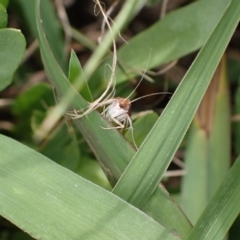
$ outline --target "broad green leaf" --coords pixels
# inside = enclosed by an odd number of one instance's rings
[[[158,185],[163,175],[170,163],[186,132],[192,120],[206,90],[218,64],[230,40],[239,21],[240,1],[233,0],[226,11],[219,23],[199,54],[174,94],[169,103],[134,157],[116,185],[113,192],[117,195],[136,206],[141,207],[151,195]]]
[[[73,86],[76,85],[80,86],[81,92],[80,92],[81,94],[88,102],[92,102],[92,96],[90,91],[80,63],[75,52],[72,49],[69,64],[69,69],[68,78],[71,83]]]
[[[0,1],[0,29],[3,28],[5,28],[7,25],[7,17],[8,19],[7,13],[5,8]]]
[[[95,111],[82,118],[74,121],[74,122],[94,152],[110,181],[113,185],[117,181],[125,169],[130,160],[133,156],[135,152],[131,146],[117,130],[105,130],[101,127],[109,127],[105,120]],[[53,117],[57,114],[61,115],[63,110],[62,107],[65,107],[73,100],[69,109],[82,109],[88,105],[70,84],[58,65],[53,56],[50,49],[41,26],[39,7],[40,2],[36,0],[36,23],[38,31],[38,36],[42,59],[48,76],[51,83],[56,89],[59,97],[63,97],[62,101],[65,105],[55,109]],[[190,224],[184,215],[165,190],[159,187],[156,191],[157,194],[154,197],[154,203],[158,201],[160,207],[156,209],[153,203],[146,204],[146,208],[149,214],[157,221],[164,225],[168,229],[174,229],[182,236],[186,236],[191,228]],[[49,123],[48,121],[44,126],[48,127]]]
[[[118,60],[124,67],[127,72],[127,76],[119,67],[116,72],[116,78],[119,83],[125,80],[130,76],[131,77],[136,76],[139,70],[143,70],[147,67],[145,65],[150,52],[151,50],[151,54],[148,65],[149,69],[182,57],[202,47],[215,27],[230,2],[229,0],[213,0],[209,1],[198,1],[171,12],[152,26],[139,34],[121,47],[118,52]],[[90,80],[89,84],[100,79],[104,79],[104,72],[103,68],[106,63],[105,61],[102,66],[96,70]]]
[[[171,240],[178,239],[155,221],[140,211],[109,192],[93,184],[51,161],[42,155],[27,147],[7,137],[0,135],[1,148],[0,171],[0,184],[1,188],[0,197],[0,214],[7,219],[37,239],[55,240],[62,239],[132,239],[167,239]]]
[[[226,63],[224,58],[223,58],[212,79],[195,117],[190,133],[191,136],[188,142],[185,161],[187,174],[183,177],[182,186],[182,206],[184,211],[193,224],[195,223],[205,208],[220,184],[229,170],[230,160],[230,123],[229,96],[227,87],[226,70]]]
[[[187,239],[190,240],[203,240],[207,239],[216,240],[223,239],[233,222],[240,213],[240,176],[239,172],[240,166],[240,156],[238,158],[229,172],[223,182],[218,189],[216,193],[200,218],[195,225]]]
[[[17,68],[20,63],[24,53],[26,44],[25,39],[21,32],[18,30],[8,28],[10,29],[0,29],[0,44],[1,48],[0,59],[0,90],[2,90],[8,86],[11,83],[13,75]]]

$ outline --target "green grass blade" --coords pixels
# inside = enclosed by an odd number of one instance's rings
[[[0,184],[1,188],[0,197],[0,214],[37,239],[55,240],[64,239],[137,239],[166,239],[173,240],[177,238],[156,222],[151,218],[129,204],[105,190],[83,179],[75,174],[51,161],[42,155],[27,147],[7,137],[0,135],[1,150],[0,167]]]
[[[142,206],[151,195],[159,183],[164,173],[169,165],[191,122],[205,92],[213,75],[216,68],[239,21],[239,17],[240,5],[239,1],[235,0],[232,2],[214,31],[202,49],[188,72],[181,83],[164,111],[159,119],[127,168],[117,184],[113,192],[122,198],[136,206]]]
[[[183,210],[188,217],[190,221],[194,224],[204,210],[208,203],[207,191],[209,182],[208,177],[208,161],[208,144],[205,133],[202,129],[199,129],[199,127],[195,121],[193,121],[189,132],[185,157],[184,161],[186,165],[186,174],[183,178],[181,184],[181,206]]]
[[[240,156],[238,158],[229,172],[226,177],[223,183],[218,189],[218,190],[200,218],[195,225],[187,239],[190,240],[203,240],[207,239],[216,240],[223,239],[233,222],[236,218],[240,212],[240,176],[239,172],[240,166]]]
[[[105,127],[109,126],[104,119],[102,119],[98,113],[94,111],[86,117],[74,121],[74,122],[86,140],[94,151],[96,156],[100,162],[109,180],[114,184],[119,178],[136,151],[131,146],[117,130],[110,130],[108,131],[101,128],[101,126]],[[36,23],[38,31],[38,36],[42,59],[47,74],[51,83],[56,89],[59,97],[66,98],[70,97],[73,100],[71,104],[71,109],[81,109],[87,106],[86,102],[76,91],[70,84],[55,60],[44,34],[44,32],[41,26],[39,7],[40,1],[36,1]],[[147,211],[150,212],[154,219],[160,222],[169,229],[175,229],[181,236],[185,236],[192,227],[180,209],[172,200],[166,191],[161,188],[157,188],[158,194],[154,197],[154,201],[166,207],[156,209],[155,204],[146,204]],[[53,114],[59,114],[63,109],[56,108],[57,110]],[[51,121],[46,123],[47,128]],[[171,215],[167,214],[171,211]],[[68,104],[66,102],[62,101],[63,103]]]

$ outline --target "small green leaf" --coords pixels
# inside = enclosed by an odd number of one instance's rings
[[[75,83],[81,91],[80,93],[88,102],[92,102],[93,101],[91,93],[88,86],[86,78],[85,78],[83,70],[76,54],[72,49],[69,64],[69,69],[68,78],[71,83],[74,87]]]
[[[0,44],[1,48],[0,57],[0,90],[2,90],[8,86],[11,83],[13,75],[17,68],[20,63],[24,53],[26,44],[25,39],[21,32],[19,30],[11,29],[0,29]]]

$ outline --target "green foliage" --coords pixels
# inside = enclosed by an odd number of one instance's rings
[[[182,182],[182,206],[185,212],[191,221],[195,223],[219,186],[222,182],[229,169],[230,159],[230,119],[229,104],[230,100],[227,86],[226,71],[226,62],[224,57],[215,73],[215,74],[195,117],[193,124],[190,131],[189,142],[186,152],[186,156],[185,160],[186,166],[189,172],[184,178]],[[192,198],[192,194],[197,197],[193,204]],[[195,184],[192,183],[192,179],[195,179]]]
[[[9,0],[0,0],[0,4],[2,4],[6,9],[9,3]]]
[[[88,86],[87,81],[85,77],[80,63],[75,52],[72,49],[69,64],[69,69],[68,78],[72,85],[78,84],[76,85],[80,86],[80,89],[82,89],[81,94],[87,101],[92,102],[92,96]],[[77,81],[81,81],[84,80],[83,82],[79,82]]]
[[[146,68],[147,57],[152,49],[147,68],[156,67],[160,64],[167,63],[202,48],[194,62],[174,93],[160,117],[155,113],[141,114],[133,114],[134,138],[139,148],[134,150],[131,131],[105,130],[113,125],[96,111],[91,111],[83,117],[70,121],[69,113],[81,113],[88,110],[90,102],[102,93],[108,83],[108,75],[112,68],[105,65],[111,63],[112,55],[106,56],[111,48],[112,40],[134,17],[146,1],[129,0],[124,2],[114,22],[112,32],[107,32],[99,46],[86,42],[87,37],[70,26],[72,37],[82,42],[81,47],[86,45],[94,52],[86,63],[72,50],[68,61],[63,33],[67,30],[61,25],[66,23],[62,15],[60,2],[56,5],[57,15],[51,0],[36,0],[32,1],[18,0],[9,7],[20,9],[16,14],[22,19],[27,34],[37,37],[41,58],[36,54],[32,55],[30,61],[20,64],[25,48],[25,39],[19,30],[5,29],[7,22],[6,9],[0,3],[0,66],[0,89],[5,89],[11,82],[15,71],[19,66],[18,73],[23,78],[20,84],[14,77],[13,89],[19,86],[18,96],[10,102],[9,108],[14,117],[14,126],[7,133],[19,140],[18,142],[0,133],[0,215],[36,239],[85,239],[222,239],[227,233],[240,211],[240,180],[238,172],[240,161],[239,157],[229,172],[230,126],[230,119],[225,73],[220,74],[219,81],[225,81],[219,88],[214,89],[211,99],[216,103],[211,110],[211,131],[206,134],[205,129],[195,118],[188,140],[183,142],[181,150],[187,153],[185,159],[187,174],[182,180],[183,188],[178,190],[178,196],[183,202],[184,212],[160,183],[163,176],[180,146],[200,104],[206,92],[219,63],[239,21],[240,4],[238,0],[228,1],[223,0],[197,1],[170,13],[150,27],[133,37],[118,50],[118,68],[116,72],[116,93],[128,96],[131,91],[126,81],[136,76],[140,70]],[[51,86],[46,83],[36,81],[41,62]],[[13,234],[7,230],[7,237],[25,239],[19,231]],[[161,1],[151,1],[152,5]],[[28,74],[34,76],[30,81]],[[199,201],[193,200],[198,195]],[[85,56],[84,50],[79,51]],[[192,226],[189,219],[196,225]],[[153,77],[157,81],[161,78]]]
[[[239,21],[237,14],[237,7],[232,3],[226,12],[218,25],[202,49],[188,72],[174,94],[169,103],[140,148],[132,160],[128,167],[115,187],[113,192],[122,198],[136,206],[142,206],[151,195],[158,184],[171,161],[185,134],[190,124],[220,60],[225,49]],[[227,23],[231,20],[231,25]],[[239,8],[239,4],[235,3]],[[223,38],[223,31],[225,33]],[[128,185],[130,181],[132,184]]]
[[[124,45],[119,49],[118,54],[119,61],[125,68],[125,73],[118,67],[116,73],[116,78],[118,82],[126,81],[130,77],[137,75],[137,70],[146,69],[146,60],[151,50],[151,54],[148,65],[148,68],[156,67],[162,64],[167,63],[193,52],[200,48],[206,41],[220,19],[225,10],[228,5],[229,1],[223,0],[212,0],[210,5],[208,1],[198,1],[185,7],[181,8],[170,13],[164,18],[158,21],[152,26],[130,40],[129,43]],[[97,78],[104,79],[104,62],[102,66],[95,71],[89,82],[97,82]]]

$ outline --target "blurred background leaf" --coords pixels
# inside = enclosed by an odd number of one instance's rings
[[[187,145],[185,161],[187,174],[183,177],[182,186],[182,206],[189,219],[195,224],[197,220],[207,205],[216,190],[223,180],[229,169],[230,165],[230,102],[228,90],[226,70],[226,60],[223,58],[213,77],[211,82],[194,119],[189,135],[189,142]]]
[[[0,90],[2,90],[8,86],[11,83],[13,75],[20,63],[22,59],[25,49],[26,44],[25,39],[21,32],[19,30],[11,29],[0,29],[0,44],[1,48],[0,63],[1,68],[0,69]]]

